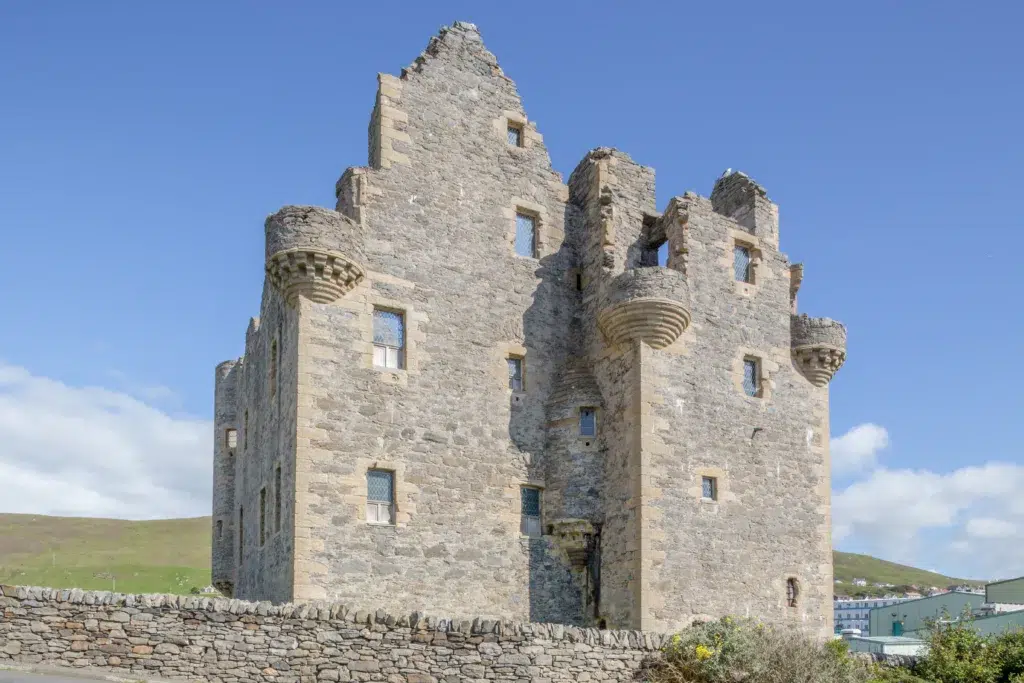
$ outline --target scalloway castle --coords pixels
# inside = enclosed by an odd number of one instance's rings
[[[445,27],[401,76],[381,75],[368,133],[369,164],[347,169],[336,184],[336,209],[288,205],[266,220],[266,276],[259,317],[248,324],[244,356],[216,367],[213,565],[214,584],[236,598],[273,601],[328,600],[388,609],[658,631],[676,630],[696,619],[730,614],[799,623],[822,636],[832,631],[828,383],[845,359],[846,328],[834,321],[795,313],[802,270],[779,251],[778,210],[759,185],[742,173],[728,172],[716,180],[709,198],[686,192],[656,211],[654,173],[613,148],[588,152],[565,183],[552,167],[540,133],[473,24]]]

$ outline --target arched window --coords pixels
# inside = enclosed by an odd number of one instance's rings
[[[798,606],[799,588],[797,580],[794,578],[788,578],[786,582],[786,586],[787,606],[793,608]]]

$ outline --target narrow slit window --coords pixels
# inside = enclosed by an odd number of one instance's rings
[[[523,486],[521,489],[521,533],[534,537],[542,535],[541,518],[541,490],[536,487]]]
[[[221,540],[223,535],[223,520],[217,520],[216,525],[216,536],[218,540]]]
[[[579,417],[579,430],[580,436],[591,437],[596,436],[596,408],[590,407],[581,407]]]
[[[394,519],[394,473],[390,471],[372,469],[367,471],[367,522],[381,524],[392,524]]]
[[[244,544],[244,507],[240,506],[238,516],[238,551],[239,563],[241,564],[243,558]]]
[[[706,477],[702,477],[702,498],[706,500],[711,500],[713,501],[718,499],[718,489],[716,477]]]
[[[273,397],[277,394],[278,368],[278,343],[276,339],[271,342],[271,352],[269,378],[270,388],[270,396]]]
[[[523,358],[519,357],[510,357],[507,359],[509,379],[509,388],[513,391],[520,392],[524,390],[524,365]]]
[[[536,258],[536,219],[532,216],[521,213],[516,213],[516,222],[515,249],[516,255],[533,258]]]
[[[746,395],[752,397],[759,397],[761,393],[760,362],[756,359],[746,358],[743,363],[743,387]]]
[[[798,607],[799,591],[799,586],[797,580],[794,578],[788,578],[786,584],[786,592],[787,606],[793,608]],[[864,618],[868,617],[865,613]]]
[[[405,365],[405,332],[404,315],[399,312],[380,309],[374,309],[373,316],[373,361],[375,366],[393,369],[402,369]]]
[[[225,430],[225,445],[227,449],[232,450],[236,449],[237,443],[237,430],[233,428],[229,428]]]
[[[260,490],[259,524],[259,541],[261,546],[265,544],[266,536],[266,489],[265,487]]]
[[[523,137],[523,131],[521,126],[510,122],[507,127],[507,144],[514,147],[522,147]]]
[[[737,243],[734,247],[734,271],[735,279],[740,282],[749,283],[753,282],[752,264],[751,251],[749,247]]]
[[[243,432],[244,444],[244,450],[247,451],[248,450],[249,436],[249,412],[247,409],[244,414],[244,428]]]
[[[282,477],[281,466],[277,465],[275,469],[274,494],[275,495],[274,506],[274,511],[275,533],[281,530],[282,519],[281,521],[282,509]]]

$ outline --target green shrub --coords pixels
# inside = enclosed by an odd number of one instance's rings
[[[1017,629],[1012,631],[1008,631],[992,639],[990,648],[999,670],[997,677],[997,683],[1024,683],[1024,629]]]
[[[989,645],[988,639],[980,635],[974,627],[969,612],[965,612],[956,622],[944,623],[946,618],[930,626],[927,653],[915,667],[915,673],[928,680],[940,683],[997,683],[1001,669],[998,659],[999,653]]]
[[[673,637],[663,650],[663,660],[652,673],[651,680],[657,683],[865,683],[869,680],[869,670],[855,661],[849,654],[846,643],[838,641],[818,642],[795,628],[768,626],[752,620],[726,617],[716,621],[695,624]]]

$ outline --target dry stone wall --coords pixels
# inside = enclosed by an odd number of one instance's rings
[[[135,679],[152,677],[220,682],[261,681],[308,683],[323,681],[386,681],[390,683],[428,683],[493,680],[574,681],[628,681],[656,657],[665,636],[635,631],[611,631],[508,621],[446,619],[415,613],[407,615],[351,610],[339,603],[273,604],[194,596],[138,595],[28,587],[0,586],[0,668],[6,664],[87,667]]]

